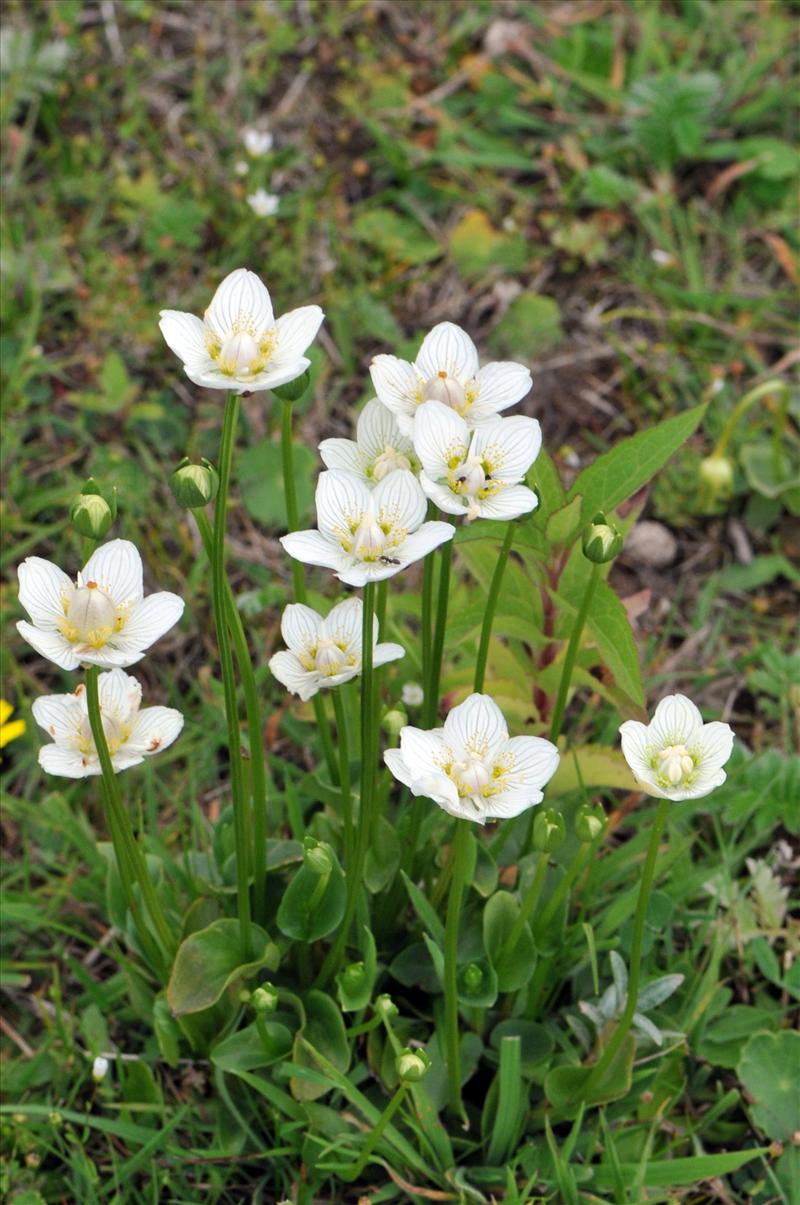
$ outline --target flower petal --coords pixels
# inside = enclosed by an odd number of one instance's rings
[[[290,604],[285,607],[281,620],[281,633],[288,648],[296,653],[304,652],[313,647],[318,641],[322,624],[322,617],[311,608],[303,604]]]
[[[205,322],[222,342],[233,331],[235,325],[241,326],[256,338],[274,325],[274,315],[269,292],[256,274],[241,267],[229,274],[219,285],[205,314]]]
[[[373,358],[370,367],[370,374],[374,388],[380,402],[390,410],[396,417],[403,416],[413,419],[417,404],[421,401],[423,381],[410,363],[392,355],[382,354]]]
[[[415,476],[410,471],[402,469],[392,472],[379,482],[372,494],[375,513],[381,523],[390,523],[411,532],[418,528],[425,518],[427,507],[425,496]]]
[[[403,454],[408,455],[413,452],[413,446],[410,440],[401,433],[393,413],[379,399],[375,398],[367,402],[358,417],[356,437],[358,448],[367,460],[373,460],[385,451],[388,446]]]
[[[195,371],[191,368],[186,368],[186,374],[193,383],[205,388],[218,389],[239,394],[257,392],[271,389],[296,379],[309,367],[310,361],[304,357],[292,363],[267,369],[245,380],[236,379],[223,373],[212,366],[207,370]]]
[[[472,694],[462,703],[451,710],[446,717],[444,728],[444,736],[458,758],[465,752],[473,753],[490,760],[508,740],[508,729],[501,710],[490,696],[483,694]]]
[[[333,607],[329,614],[322,622],[323,633],[326,638],[344,644],[348,652],[352,652],[360,657],[362,646],[363,603],[359,598],[347,599]],[[378,618],[373,616],[374,641],[378,635]]]
[[[504,410],[522,400],[528,393],[532,386],[531,373],[526,366],[513,362],[493,362],[486,365],[477,373],[475,401],[469,415],[472,421]]]
[[[364,476],[364,465],[356,441],[340,438],[329,438],[320,442],[318,449],[321,458],[327,469],[336,469],[353,473],[360,476]]]
[[[649,728],[642,723],[632,720],[627,720],[621,725],[619,730],[623,755],[634,775],[640,781],[649,781],[654,774],[650,762],[653,740]]]
[[[422,559],[434,549],[455,536],[455,529],[451,524],[440,521],[427,521],[418,530],[407,537],[400,548],[396,550],[397,558],[401,560],[401,569],[413,563]]]
[[[124,723],[132,719],[138,711],[142,697],[142,688],[137,679],[127,674],[120,668],[115,668],[98,676],[98,694],[102,713]],[[88,707],[84,704],[84,714],[88,714]]]
[[[90,581],[94,581],[98,587],[108,594],[118,609],[139,601],[143,596],[143,571],[141,557],[135,545],[127,540],[115,539],[99,547],[90,558],[81,573],[81,581],[84,585]]]
[[[318,671],[308,671],[301,664],[296,654],[290,651],[279,651],[272,656],[268,664],[273,676],[292,693],[296,694],[305,702],[316,694],[320,686],[321,676]]]
[[[101,768],[96,755],[85,757],[80,751],[61,748],[54,744],[49,744],[42,747],[39,752],[38,759],[40,766],[47,773],[66,778],[78,779],[101,773]]]
[[[128,619],[120,633],[111,637],[110,644],[115,648],[125,652],[141,651],[148,648],[178,622],[183,613],[185,605],[184,600],[171,592],[158,592],[149,595],[133,605]]]
[[[437,325],[426,335],[415,361],[416,367],[426,382],[441,372],[446,372],[450,376],[462,383],[478,374],[479,359],[476,347],[471,339],[463,329],[450,322],[445,322]]]
[[[704,724],[700,737],[700,741],[703,751],[701,766],[701,772],[709,768],[718,769],[727,762],[732,752],[734,737],[734,732],[728,724],[717,721]]]
[[[32,713],[37,724],[47,732],[59,747],[73,750],[78,748],[82,725],[87,713],[81,699],[74,694],[48,695],[37,698],[32,705]]]
[[[690,744],[698,737],[703,725],[702,715],[694,703],[684,695],[677,694],[664,697],[659,703],[649,727],[651,740],[662,748],[673,745]]]
[[[414,448],[425,473],[430,479],[438,481],[447,477],[450,461],[464,461],[468,453],[470,441],[469,428],[465,420],[450,407],[438,401],[427,401],[417,408],[414,424]]]
[[[511,787],[487,799],[485,803],[487,818],[506,819],[513,818],[529,808],[542,802],[543,794],[541,790],[533,786],[525,786]]]
[[[18,621],[16,626],[19,633],[38,653],[65,670],[76,670],[81,662],[81,658],[76,653],[73,647],[60,632],[42,630],[24,621]]]
[[[77,656],[81,664],[88,665],[94,665],[108,670],[129,667],[143,659],[145,651],[132,648],[116,648],[110,643],[99,649],[95,649],[85,645],[79,645],[75,646]]]
[[[287,534],[280,538],[280,542],[289,555],[302,562],[332,569],[337,569],[347,562],[339,545],[333,538],[327,537],[315,529],[311,529]]]
[[[354,474],[335,469],[322,472],[318,480],[315,499],[319,531],[339,542],[342,537],[350,534],[352,527],[357,526],[366,510],[370,507],[371,493],[365,482]]]
[[[477,429],[473,438],[472,453],[486,462],[493,479],[499,479],[510,484],[522,481],[539,453],[542,441],[541,429],[537,420],[521,416],[514,416],[485,425]],[[419,417],[418,413],[415,430],[419,429]]]
[[[298,308],[281,316],[275,325],[275,333],[276,343],[269,362],[270,369],[283,367],[299,360],[315,338],[324,318],[323,310],[317,304]]]
[[[399,749],[389,749],[384,752],[384,761],[387,766],[394,777],[405,786],[410,788],[413,780],[413,776],[410,769],[407,765]]]
[[[51,562],[38,557],[28,557],[18,566],[19,590],[19,600],[36,627],[49,631],[55,630],[64,619],[68,602],[75,588],[74,584],[66,574]]]
[[[538,791],[550,780],[558,768],[560,757],[557,747],[547,739],[531,736],[519,736],[509,739],[500,754],[500,765],[504,764],[504,755],[510,755],[513,760],[509,775],[509,782],[514,787],[533,787]]]
[[[168,346],[178,357],[186,367],[198,372],[213,368],[214,362],[209,353],[206,343],[206,327],[200,318],[188,313],[170,310],[161,310],[160,315],[159,327]]]
[[[489,519],[500,520],[511,519],[535,510],[539,503],[539,499],[535,492],[522,485],[512,485],[501,489],[498,493],[478,502],[481,517]]]
[[[447,486],[431,480],[425,473],[421,471],[419,479],[420,484],[425,494],[434,504],[437,508],[447,514],[462,516],[466,514],[469,508],[469,503],[463,495],[456,494]]]
[[[403,647],[398,644],[390,642],[375,645],[373,656],[373,665],[376,666],[385,664],[399,659],[406,655]]]
[[[178,710],[162,706],[155,706],[142,709],[136,719],[130,736],[120,751],[124,757],[149,756],[168,747],[176,740],[184,725],[184,717]]]

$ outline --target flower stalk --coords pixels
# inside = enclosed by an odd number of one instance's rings
[[[487,659],[494,618],[503,577],[515,534],[515,524],[512,519],[507,525],[504,538],[494,570],[491,581],[484,614],[480,640],[475,669],[473,691],[478,694],[483,691]]]
[[[600,573],[600,564],[592,563],[591,572],[586,587],[580,609],[572,629],[563,665],[557,698],[551,721],[550,739],[553,743],[557,743],[560,732],[575,662],[585,624]]]
[[[445,1038],[449,1105],[455,1115],[465,1117],[461,1093],[461,1069],[460,1058],[457,955],[460,918],[468,871],[469,851],[469,822],[463,819],[455,819],[453,869],[446,918],[444,954]]]

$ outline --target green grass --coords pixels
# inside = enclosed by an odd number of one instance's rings
[[[328,434],[350,435],[353,409],[369,395],[368,360],[379,350],[414,351],[423,332],[445,318],[468,328],[485,356],[530,362],[536,388],[523,409],[541,419],[547,447],[565,477],[621,438],[709,400],[703,424],[640,502],[679,536],[678,561],[662,570],[622,557],[612,582],[631,608],[649,590],[637,627],[649,698],[679,688],[734,725],[740,740],[728,783],[710,800],[676,807],[649,914],[644,983],[668,972],[685,976],[681,989],[653,1012],[665,1046],[640,1049],[631,1093],[578,1121],[544,1118],[542,1058],[580,1056],[581,1010],[611,985],[610,950],[628,954],[636,877],[653,809],[606,791],[613,831],[554,935],[550,970],[522,1039],[521,1068],[476,1020],[484,1058],[470,1133],[451,1135],[458,1172],[440,1134],[407,1103],[348,1199],[325,1168],[350,1163],[391,1093],[391,1040],[382,1025],[361,1040],[344,1085],[309,1057],[304,1074],[329,1094],[301,1106],[290,1093],[286,1067],[227,1069],[188,1049],[116,925],[107,889],[99,790],[43,780],[30,704],[38,694],[70,683],[13,636],[5,650],[3,694],[29,722],[26,735],[4,749],[3,1117],[2,1191],[17,1205],[45,1202],[272,1201],[425,1200],[423,1189],[471,1201],[665,1201],[695,1187],[686,1200],[789,1202],[799,1174],[788,1150],[730,1168],[723,1153],[764,1148],[773,1139],[738,1068],[749,1035],[789,1028],[797,1013],[796,924],[785,898],[799,795],[796,626],[800,442],[798,400],[769,396],[734,431],[732,496],[703,501],[697,473],[742,394],[760,381],[789,375],[796,328],[796,67],[791,4],[701,0],[610,6],[466,3],[189,4],[128,0],[105,7],[64,0],[33,6],[9,0],[5,10],[2,122],[3,624],[19,619],[14,567],[31,552],[77,568],[82,544],[66,523],[67,504],[89,474],[120,489],[118,535],[135,539],[157,585],[187,597],[187,618],[136,671],[152,696],[187,713],[181,743],[125,779],[150,851],[172,861],[175,898],[197,895],[207,853],[223,868],[233,846],[208,575],[194,530],[170,498],[166,477],[183,454],[217,456],[221,396],[192,388],[157,331],[160,307],[202,311],[221,277],[244,264],[266,279],[279,312],[313,301],[326,310],[325,335],[313,352],[314,393],[300,404],[301,506],[310,518],[316,442]],[[278,418],[257,397],[245,402],[240,494],[232,503],[231,575],[253,639],[285,838],[331,837],[320,800],[309,708],[291,705],[265,667],[291,587],[276,490]],[[430,1032],[432,989],[420,922],[406,910],[416,952],[401,966],[386,915],[376,935],[403,1042]],[[463,692],[470,672],[461,648],[489,556],[460,545],[444,689]],[[589,666],[569,719],[574,743],[614,743],[618,711]],[[273,153],[239,177],[240,128],[264,115],[277,136]],[[497,649],[493,674],[523,720],[519,649]],[[414,624],[419,595],[412,577],[391,598],[389,640]],[[279,216],[259,220],[244,199],[260,183],[281,194]],[[509,565],[506,613],[531,597],[522,564]],[[109,1080],[94,1087],[90,1059],[101,1050],[120,1052]],[[502,866],[524,853],[525,824],[513,824]],[[434,853],[445,843],[438,814],[424,831]],[[410,652],[390,688],[419,677]],[[217,899],[234,883],[219,871]]]

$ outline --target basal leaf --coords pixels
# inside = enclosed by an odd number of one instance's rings
[[[179,947],[167,989],[167,999],[174,1015],[178,1016],[199,1012],[215,1004],[227,987],[238,978],[244,978],[261,968],[276,969],[278,964],[278,950],[261,927],[252,926],[254,957],[248,961],[242,962],[240,928],[238,920],[223,917],[185,939]]]

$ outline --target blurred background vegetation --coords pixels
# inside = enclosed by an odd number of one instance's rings
[[[537,416],[565,479],[616,439],[708,399],[703,428],[660,477],[614,575],[641,643],[650,692],[678,688],[733,725],[754,756],[720,804],[735,832],[726,843],[716,825],[714,899],[735,930],[763,943],[741,965],[779,985],[781,972],[763,934],[784,923],[785,903],[759,926],[746,859],[797,804],[798,763],[778,757],[800,739],[800,667],[795,647],[800,549],[800,410],[797,399],[770,394],[736,426],[729,449],[735,477],[729,494],[703,491],[698,472],[744,393],[772,377],[790,380],[797,363],[797,5],[770,0],[420,0],[205,0],[204,4],[146,0],[5,0],[2,34],[2,126],[3,625],[19,617],[14,568],[30,552],[76,569],[82,547],[65,526],[67,504],[90,473],[121,491],[117,534],[136,540],[150,568],[150,583],[188,595],[187,619],[136,672],[162,701],[181,704],[191,718],[181,745],[141,778],[150,831],[160,817],[166,838],[219,815],[218,705],[206,575],[195,531],[172,502],[165,479],[183,453],[216,457],[221,395],[193,388],[157,330],[161,307],[202,312],[224,274],[246,265],[268,282],[277,312],[318,301],[328,317],[314,354],[314,389],[302,405],[297,435],[303,509],[311,516],[318,439],[350,433],[357,405],[369,395],[368,360],[380,350],[410,356],[435,322],[455,320],[473,335],[484,358],[514,358],[531,364],[535,388],[519,410]],[[104,931],[101,869],[83,789],[43,793],[29,704],[38,693],[70,682],[14,638],[7,651],[4,691],[29,729],[5,751],[8,915],[4,985],[12,992],[23,1056],[6,1089],[14,1096],[54,1085],[60,1100],[82,1099],[68,1059],[109,1044],[104,1015],[138,996],[135,977],[92,952]],[[287,594],[289,566],[276,541],[283,521],[275,422],[264,397],[247,399],[232,520],[231,574],[261,650],[261,680],[286,728],[299,745],[305,733],[264,671]],[[64,1141],[16,1133],[15,1167],[36,1171],[29,1158]],[[73,1199],[93,1200],[94,1165],[74,1147]],[[247,126],[272,131],[275,144],[264,158],[248,155],[241,138]],[[260,218],[247,202],[259,187],[279,196],[278,213]],[[588,711],[597,739],[612,740],[616,717]],[[48,1006],[31,1015],[23,991],[34,978]],[[191,1068],[173,1086],[178,1100],[192,1098]],[[77,996],[66,1010],[57,985],[65,974]],[[741,1043],[757,1021],[748,1015],[731,1041]],[[221,1191],[226,1169],[203,1171]],[[788,874],[785,850],[769,864]],[[24,1052],[33,1029],[36,1060]]]

